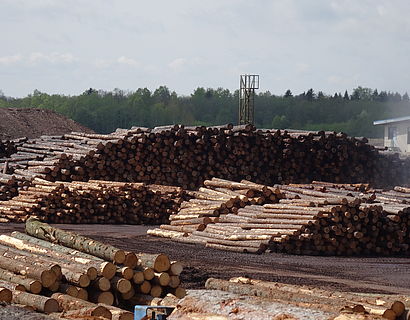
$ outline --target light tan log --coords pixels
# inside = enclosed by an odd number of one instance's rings
[[[23,292],[16,290],[12,290],[12,297],[13,295],[12,302],[14,303],[26,305],[35,308],[35,310],[47,313],[59,312],[59,304],[56,299],[34,294]]]
[[[57,259],[66,260],[96,268],[99,274],[109,279],[110,279],[115,275],[116,267],[113,263],[104,261],[100,258],[90,255],[74,249],[51,243],[47,241],[35,238],[29,235],[18,232],[13,232],[12,237],[4,235],[0,236],[1,241],[20,250],[22,250],[55,258]]]
[[[178,276],[182,273],[183,269],[183,266],[181,262],[177,261],[172,261],[170,266],[169,273],[170,275],[174,275]]]
[[[101,303],[109,305],[113,305],[114,303],[114,295],[109,291],[102,292],[100,291],[93,291],[89,293],[89,300],[95,303]]]
[[[99,257],[108,261],[113,261],[119,264],[123,263],[125,260],[125,253],[124,251],[114,247],[74,233],[55,228],[45,223],[40,222],[38,219],[31,217],[26,221],[26,231],[28,234],[44,240],[55,242],[68,247]]]
[[[170,262],[169,257],[163,254],[154,254],[140,253],[138,254],[137,255],[140,260],[143,267],[149,267],[153,269],[157,272],[162,272],[167,271],[170,267]]]
[[[34,267],[32,265],[14,260],[9,258],[1,257],[0,260],[0,268],[8,270],[40,281],[43,286],[47,288],[54,284],[57,279],[56,274],[52,271],[46,268]]]
[[[80,309],[85,308],[91,308],[97,306],[94,303],[80,299],[70,296],[66,294],[58,293],[53,293],[52,298],[56,299],[64,311]]]
[[[131,290],[131,286],[132,286],[130,281],[126,279],[116,276],[110,280],[112,288],[116,290],[121,293],[125,293]]]
[[[18,275],[14,273],[7,270],[1,269],[0,270],[0,279],[6,281],[22,285],[25,287],[26,291],[36,294],[40,293],[42,286],[40,281],[26,277],[27,276]]]
[[[78,291],[76,287],[72,285],[65,283],[61,283],[59,287],[59,292],[66,294],[73,297],[77,297],[78,295]]]
[[[92,288],[102,291],[109,291],[111,287],[111,284],[109,279],[102,277],[100,277],[92,282],[91,285]]]
[[[112,319],[112,315],[110,311],[105,307],[101,305],[96,305],[98,306],[92,307],[79,309],[75,310],[65,311],[62,315],[66,318],[79,318],[96,317],[100,317],[102,318],[111,320]]]
[[[117,269],[117,275],[122,277],[128,280],[131,280],[133,278],[134,272],[132,268],[128,267],[124,267]]]
[[[98,304],[105,307],[106,308],[111,312],[112,316],[112,320],[133,320],[134,318],[134,317],[133,313],[119,308],[118,307],[102,304]]]

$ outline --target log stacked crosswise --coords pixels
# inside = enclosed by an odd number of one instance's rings
[[[33,308],[38,311],[48,313],[62,311],[79,316],[102,316],[111,319],[132,319],[132,313],[119,307],[131,310],[134,304],[150,304],[156,298],[160,298],[170,294],[181,299],[185,294],[185,290],[180,286],[181,282],[179,276],[182,271],[182,265],[163,254],[152,254],[128,252],[77,234],[55,228],[32,217],[26,224],[26,233],[13,232],[10,236],[0,235],[0,300],[22,304]]]
[[[54,223],[69,223],[148,224],[159,224],[168,222],[169,215],[176,213],[183,198],[183,192],[181,188],[175,187],[152,185],[146,185],[142,183],[128,183],[105,181],[71,182],[50,182],[36,177],[26,190],[21,190],[19,195],[10,200],[0,202],[0,214],[2,221],[24,222],[28,217],[33,216],[43,221]]]
[[[408,181],[408,163],[397,158],[381,156],[376,149],[368,144],[366,138],[353,138],[341,133],[327,132],[305,132],[270,130],[257,130],[251,126],[186,127],[175,125],[151,129],[143,128],[133,128],[129,130],[119,130],[108,135],[80,133],[73,133],[60,136],[43,136],[37,139],[30,140],[17,147],[18,152],[10,159],[1,159],[0,164],[8,163],[6,173],[28,179],[38,177],[51,181],[81,181],[96,180],[123,181],[180,186],[192,190],[199,188],[205,180],[215,177],[236,181],[244,179],[263,184],[272,185],[276,183],[308,183],[315,180],[352,183],[365,181],[381,185],[392,185]]]
[[[200,243],[212,248],[240,252],[261,253],[267,250],[299,254],[324,255],[410,255],[410,249],[410,188],[397,187],[392,191],[383,191],[371,189],[366,184],[336,184],[320,182],[313,182],[312,184],[294,185],[258,186],[259,190],[270,190],[274,196],[269,198],[270,202],[256,203],[247,203],[234,210],[216,210],[207,203],[199,201],[195,198],[183,203],[179,212],[171,218],[171,225],[163,225],[158,229],[149,230],[147,234],[169,238],[186,243]],[[242,186],[242,195],[250,187],[249,182],[236,183],[215,178],[205,182],[206,187],[195,195],[212,194],[216,189],[228,199]],[[212,209],[212,218],[207,217],[210,209]]]

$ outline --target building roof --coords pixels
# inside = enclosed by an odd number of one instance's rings
[[[378,120],[373,122],[374,125],[382,125],[394,123],[399,122],[406,121],[410,121],[410,116],[405,116],[407,117],[391,118],[393,119]]]

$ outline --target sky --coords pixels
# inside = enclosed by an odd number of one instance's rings
[[[410,0],[404,0],[201,0],[147,0],[0,0],[0,89],[6,96],[23,97],[37,89],[43,92],[70,95],[80,94],[88,88],[111,90],[115,88],[132,91],[144,87],[154,90],[162,84],[182,95],[190,95],[197,87],[238,89],[240,74],[260,74],[260,92],[268,91],[281,96],[288,88],[294,93],[300,93],[310,88],[330,94],[352,90],[359,86],[403,93],[410,90]]]

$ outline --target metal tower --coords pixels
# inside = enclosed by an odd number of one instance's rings
[[[255,90],[259,88],[259,75],[249,75],[245,74],[240,76],[240,82],[239,105],[239,124],[254,124],[254,104]]]

